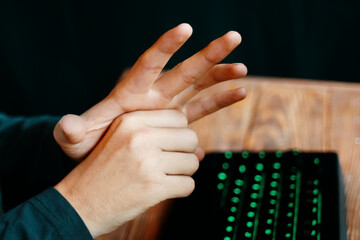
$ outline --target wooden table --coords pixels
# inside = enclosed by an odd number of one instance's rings
[[[360,84],[352,83],[342,83],[293,79],[268,78],[256,77],[246,77],[246,78],[216,86],[208,91],[210,92],[221,89],[227,89],[241,86],[247,88],[248,96],[245,100],[202,119],[192,124],[191,128],[198,133],[200,144],[207,152],[233,150],[231,151],[249,150],[253,151],[270,150],[287,150],[295,148],[302,151],[334,151],[338,153],[345,181],[347,204],[348,240],[360,240]],[[103,239],[155,239],[163,222],[166,221],[166,210],[172,203],[168,201],[156,206]]]

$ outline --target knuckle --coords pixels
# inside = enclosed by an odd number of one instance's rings
[[[151,133],[149,129],[143,128],[130,132],[128,138],[128,146],[129,146],[131,150],[137,151],[142,148],[144,148],[148,149],[149,145],[151,141],[150,138]]]
[[[138,60],[139,65],[143,68],[147,70],[153,70],[160,71],[164,68],[163,67],[159,65],[155,60],[154,62],[154,58],[150,52],[151,51],[146,51],[143,55],[142,54]]]
[[[134,119],[131,114],[130,112],[129,114],[125,114],[120,116],[121,117],[116,118],[115,120],[118,126],[123,126],[124,128],[128,128],[130,124],[134,121]]]
[[[212,65],[214,65],[221,61],[221,56],[220,52],[222,49],[218,47],[217,43],[214,42],[214,41],[209,44],[207,50],[209,51],[204,52],[204,57],[205,61]]]
[[[179,74],[179,75],[182,80],[186,85],[190,85],[193,83],[203,75],[199,72],[193,71],[195,72],[190,72],[188,68],[189,67],[185,65],[187,64],[181,63],[177,66],[177,70]]]
[[[182,111],[178,110],[173,110],[172,113],[173,113],[175,120],[176,118],[179,123],[179,126],[183,127],[187,127],[188,125],[188,120],[186,116]]]
[[[199,104],[199,107],[201,115],[208,115],[213,112],[214,112],[217,106],[216,107],[216,103],[210,103],[205,101],[201,101]]]
[[[186,132],[187,138],[187,140],[190,145],[194,148],[194,152],[195,151],[198,145],[199,140],[197,135],[193,130],[189,129],[187,129],[187,134]]]
[[[127,113],[120,116],[114,121],[117,121],[118,119],[118,123],[117,125],[122,127],[122,129],[134,129],[134,127],[139,127],[137,126],[142,125],[143,113],[141,112],[129,112],[131,113]]]
[[[181,191],[180,196],[181,197],[187,197],[194,191],[195,187],[195,183],[194,179],[190,177],[186,177],[183,182]]]
[[[198,170],[200,165],[198,157],[194,154],[192,154],[192,157],[190,161],[191,163],[191,167],[193,171],[193,173],[191,174],[193,174]]]
[[[189,85],[196,81],[199,77],[199,76],[187,73],[182,73],[181,75],[183,80],[185,84]]]

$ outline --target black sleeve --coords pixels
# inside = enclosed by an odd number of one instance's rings
[[[50,188],[18,206],[0,217],[0,239],[15,240],[29,239],[30,240],[34,239],[49,240],[60,239],[69,240],[73,239],[80,240],[89,240],[93,239],[81,218],[63,196],[53,188]]]
[[[75,166],[75,162],[65,156],[62,151],[53,138],[53,129],[60,117],[53,117],[47,116],[23,118],[24,117],[10,117],[0,113],[0,181],[3,199],[3,208],[6,211],[16,206],[35,195],[56,184]]]

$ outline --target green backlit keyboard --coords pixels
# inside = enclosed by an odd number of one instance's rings
[[[176,200],[168,220],[162,239],[204,239],[237,240],[247,239],[258,240],[283,240],[307,239],[311,240],[330,239],[346,239],[346,214],[344,190],[340,168],[336,153],[302,153],[295,150],[287,152],[263,152],[257,153],[241,152],[209,153],[201,164],[200,168],[194,177],[196,181],[196,189],[190,197]]]

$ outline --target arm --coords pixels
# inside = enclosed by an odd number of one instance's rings
[[[7,210],[12,208],[29,198],[41,192],[47,188],[57,183],[75,166],[75,162],[66,157],[56,143],[52,135],[52,130],[59,118],[47,116],[39,117],[30,117],[26,118],[20,117],[10,117],[0,113],[0,183],[2,188],[4,209]]]
[[[87,158],[55,186],[21,204],[0,217],[0,237],[6,239],[91,239],[109,232],[127,221],[132,219],[152,206],[167,198],[183,197],[188,195],[194,190],[194,182],[191,176],[197,169],[204,154],[197,144],[197,138],[195,133],[187,127],[188,121],[182,112],[174,110],[158,110],[154,111],[135,112],[124,114],[113,121],[107,133]],[[22,137],[26,136],[26,129],[39,130],[36,126],[46,126],[49,119],[43,118],[39,120],[18,118],[12,119],[2,116],[3,124],[1,124],[4,135],[3,143],[22,132]],[[34,154],[40,154],[43,150],[30,147]],[[16,167],[10,169],[9,174],[16,172]],[[13,139],[13,145],[17,138]]]
[[[19,240],[26,239],[64,239],[88,240],[93,239],[83,222],[71,205],[53,188],[49,188],[49,189],[23,203],[0,217],[0,238],[3,239]]]

